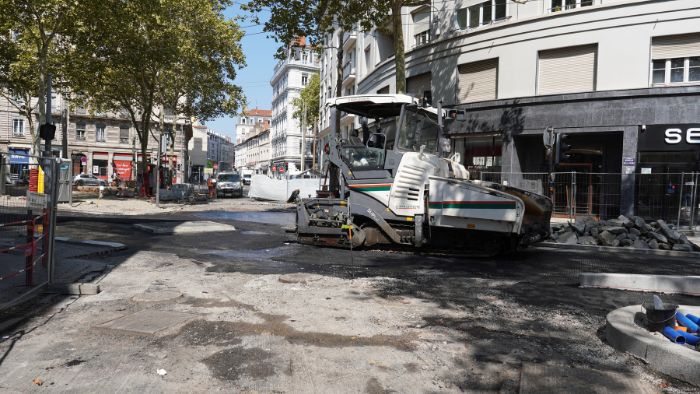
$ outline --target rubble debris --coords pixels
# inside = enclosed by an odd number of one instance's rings
[[[700,247],[690,242],[686,236],[675,229],[673,225],[661,220],[647,222],[642,217],[621,215],[615,219],[597,221],[590,217],[577,218],[574,222],[552,224],[552,232],[550,239],[559,243],[587,245],[598,245],[639,249],[668,250],[689,252],[694,251],[700,251]]]

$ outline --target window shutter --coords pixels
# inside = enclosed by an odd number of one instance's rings
[[[431,91],[431,72],[422,74],[418,75],[407,78],[406,83],[407,88],[406,89],[407,93],[412,93],[416,95],[420,98],[423,96],[424,91]]]
[[[458,65],[458,90],[457,95],[459,103],[492,100],[497,98],[497,80],[498,58]]]
[[[596,59],[597,45],[588,45],[548,50],[539,52],[538,71],[538,89],[537,94],[541,95],[595,91]]]
[[[700,33],[695,33],[693,34],[689,34],[668,36],[652,37],[652,59],[669,59],[676,58],[700,56]]]

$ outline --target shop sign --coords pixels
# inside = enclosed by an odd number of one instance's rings
[[[93,171],[92,169],[93,174],[98,174],[99,172],[99,167],[97,165],[93,165]]]
[[[9,148],[10,160],[10,164],[28,164],[29,162],[29,157],[27,157],[28,151],[27,149],[17,149]]]
[[[623,160],[623,165],[625,166],[634,167],[635,165],[635,158],[631,157],[624,157]]]
[[[650,167],[643,167],[645,168],[641,168],[641,174],[646,175],[652,174],[652,168]]]
[[[681,151],[696,150],[700,151],[700,124],[677,124],[675,125],[650,125],[646,126],[646,130],[642,130],[639,135],[638,142],[638,151]]]
[[[47,207],[47,195],[42,193],[27,191],[27,205],[29,209],[36,210],[41,210]]]

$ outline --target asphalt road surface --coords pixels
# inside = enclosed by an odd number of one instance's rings
[[[532,364],[613,372],[640,381],[654,391],[695,392],[697,388],[661,375],[634,358],[618,352],[606,344],[604,337],[605,315],[613,309],[649,300],[652,295],[637,292],[577,288],[579,272],[657,273],[699,275],[700,262],[686,259],[617,253],[612,254],[533,248],[506,258],[485,258],[374,250],[352,251],[298,245],[282,228],[292,217],[290,212],[254,213],[209,212],[183,215],[179,219],[205,219],[235,225],[235,232],[157,236],[135,230],[132,223],[69,222],[60,224],[59,235],[125,243],[129,248],[104,259],[111,269],[102,279],[103,294],[54,301],[25,324],[40,322],[51,310],[75,301],[58,317],[15,343],[0,368],[10,373],[0,380],[0,389],[31,390],[34,374],[62,389],[122,391],[191,391],[232,390],[272,392],[440,392],[479,391],[518,392],[523,365]],[[150,336],[128,336],[94,328],[105,322],[143,309],[191,314],[197,318]],[[663,299],[681,304],[700,304],[698,297],[667,295]],[[154,302],[140,302],[142,294],[157,298]],[[166,376],[155,375],[160,366],[169,372]]]

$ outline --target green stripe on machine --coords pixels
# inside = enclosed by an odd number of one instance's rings
[[[512,201],[436,201],[431,201],[429,204],[429,208],[434,209],[444,209],[448,208],[459,209],[516,209],[516,203]]]

